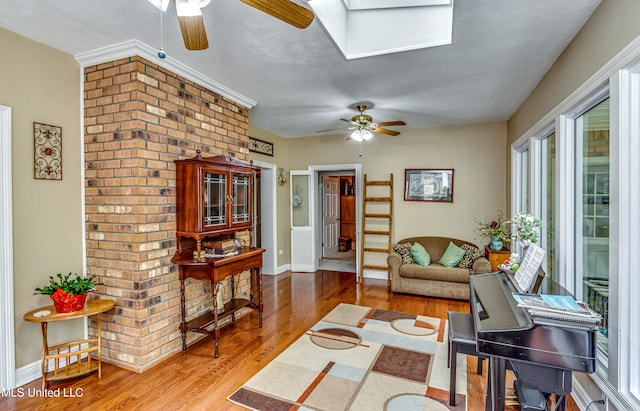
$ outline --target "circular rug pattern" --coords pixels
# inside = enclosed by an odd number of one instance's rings
[[[396,319],[391,322],[391,327],[397,331],[405,334],[417,336],[425,336],[434,334],[438,332],[438,328],[431,324],[421,321],[414,319]]]
[[[447,406],[431,398],[422,395],[409,393],[395,395],[385,402],[385,411],[395,411],[418,410],[436,411],[443,410],[450,410]]]
[[[358,346],[362,340],[358,334],[349,330],[338,328],[325,328],[327,329],[313,330],[310,335],[310,338],[313,343],[321,347],[328,349],[339,350],[350,349]]]

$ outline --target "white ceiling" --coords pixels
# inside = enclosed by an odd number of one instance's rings
[[[169,56],[207,77],[257,102],[250,115],[251,124],[284,137],[316,136],[318,130],[345,126],[338,118],[349,118],[356,114],[355,103],[372,102],[376,106],[367,112],[377,121],[404,120],[410,128],[506,121],[528,95],[599,4],[601,0],[454,0],[453,44],[346,61],[316,20],[304,31],[294,28],[236,0],[214,0],[202,11],[210,44],[207,50],[194,52],[184,49],[174,7],[170,7],[164,18],[164,49]],[[155,48],[160,46],[160,12],[145,0],[0,0],[0,26],[73,55],[136,39]],[[378,27],[369,27],[373,34]]]

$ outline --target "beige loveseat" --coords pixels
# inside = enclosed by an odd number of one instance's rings
[[[414,237],[401,240],[397,243],[420,243],[428,252],[431,258],[431,264],[427,266],[422,266],[416,263],[402,264],[402,256],[393,250],[386,259],[391,272],[391,288],[393,292],[398,292],[437,297],[468,300],[470,298],[469,285],[470,275],[475,274],[487,273],[492,271],[491,263],[484,257],[480,257],[474,260],[470,268],[461,268],[457,267],[448,268],[438,263],[451,241],[458,246],[465,244],[477,247],[473,244],[462,240],[444,237]]]

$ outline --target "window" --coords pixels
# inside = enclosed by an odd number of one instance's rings
[[[528,140],[512,152],[512,177],[517,187],[517,188],[512,191],[512,205],[511,210],[513,215],[520,212],[525,213],[529,211],[529,153]],[[513,242],[511,246],[512,252],[521,252],[522,250],[518,248],[517,242]]]
[[[604,355],[608,355],[609,280],[609,204],[610,200],[609,179],[609,99],[607,98],[577,117],[575,121],[576,153],[576,175],[579,180],[576,186],[576,216],[575,225],[577,229],[576,236],[576,288],[582,286],[581,297],[592,309],[600,313],[604,319],[597,335],[597,347]]]
[[[518,167],[519,169],[519,179],[522,186],[521,195],[519,203],[518,212],[526,213],[529,209],[529,152],[528,148],[520,152],[520,159]]]
[[[543,224],[541,228],[541,247],[546,250],[545,257],[543,265],[546,275],[555,280],[554,274],[556,270],[555,266],[556,244],[556,215],[555,211],[556,205],[556,186],[555,182],[556,174],[556,133],[553,131],[540,140],[541,165],[540,169],[541,179],[540,207]]]
[[[517,210],[523,198],[528,198],[532,213],[543,220],[541,243],[549,258],[545,265],[555,280],[603,315],[604,320],[597,333],[597,370],[590,377],[609,400],[609,409],[640,409],[640,326],[638,314],[640,310],[640,277],[637,273],[640,260],[640,138],[640,52],[635,51],[633,63],[626,54],[616,58],[541,119],[512,145],[512,210]],[[528,150],[528,157],[531,162],[530,179],[523,181],[519,164],[525,146]],[[601,396],[587,390],[590,394],[581,394],[586,403]]]

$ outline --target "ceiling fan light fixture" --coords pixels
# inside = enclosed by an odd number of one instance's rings
[[[362,141],[363,139],[363,137],[360,129],[357,129],[351,134],[350,138],[356,141]]]
[[[166,11],[170,2],[170,0],[148,0],[149,2],[157,8],[163,11],[164,12]]]
[[[363,141],[367,141],[371,139],[373,136],[373,134],[367,129],[365,129],[360,132],[361,137]]]
[[[202,15],[198,1],[186,0],[176,0],[176,5],[177,15],[181,17],[189,17],[198,16]]]

